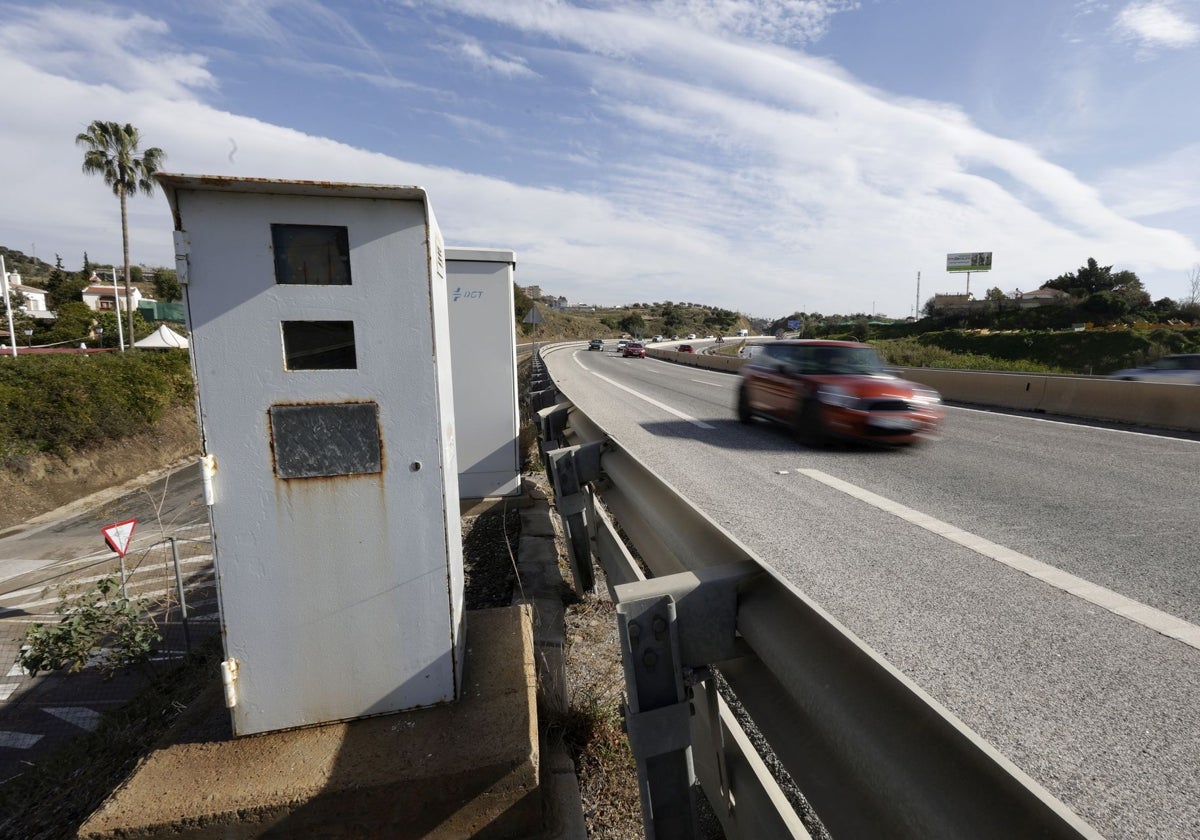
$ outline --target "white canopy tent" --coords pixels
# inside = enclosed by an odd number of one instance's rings
[[[157,349],[180,348],[186,349],[189,345],[188,339],[162,324],[152,334],[134,343],[134,347],[140,348]]]

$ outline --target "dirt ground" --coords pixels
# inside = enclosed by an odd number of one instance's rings
[[[87,453],[73,455],[68,459],[42,454],[24,457],[10,469],[0,470],[0,529],[9,528],[95,492],[121,485],[147,473],[199,454],[199,435],[192,406],[171,408],[153,431],[105,444]]]

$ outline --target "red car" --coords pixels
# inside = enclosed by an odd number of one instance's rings
[[[645,357],[645,349],[643,344],[636,342],[630,342],[625,345],[622,351],[622,357]]]
[[[688,353],[694,353],[694,349],[692,345],[688,344],[682,344],[677,347],[677,352]]]
[[[887,371],[873,347],[855,342],[812,340],[781,340],[766,344],[742,367],[736,407],[738,419],[745,424],[758,417],[788,424],[802,442],[818,446],[830,438],[847,438],[876,443],[907,444],[938,431],[944,418],[940,395],[933,389],[900,378]]]

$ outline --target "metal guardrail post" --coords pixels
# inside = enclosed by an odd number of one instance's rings
[[[617,608],[627,686],[631,689],[627,702],[626,725],[637,764],[645,835],[648,840],[689,840],[697,836],[693,786],[695,779],[690,746],[690,707],[680,665],[675,606],[670,595],[620,603]]]
[[[530,402],[532,410],[536,412],[554,404],[557,400],[558,392],[541,358],[540,352],[536,352],[533,356],[531,363],[530,386]]]
[[[567,534],[575,585],[579,594],[595,592],[595,582],[587,514],[593,503],[590,493],[583,485],[600,477],[600,454],[603,444],[595,443],[552,450],[545,454],[555,496],[555,503]]]
[[[545,455],[550,450],[560,448],[567,445],[564,433],[569,416],[570,404],[562,403],[553,406],[540,409],[535,412],[535,418],[544,464],[548,470],[548,465],[545,461]]]
[[[691,748],[696,685],[700,685],[701,701],[715,710],[717,703],[707,664],[737,657],[736,624],[738,585],[757,571],[753,564],[742,563],[615,586],[624,667],[629,691],[626,725],[638,769],[646,836],[656,838],[690,838],[695,836],[693,789],[695,777]],[[717,759],[720,796],[714,807],[732,812],[733,801],[723,757]],[[706,736],[721,757],[722,734],[717,714],[712,714]]]

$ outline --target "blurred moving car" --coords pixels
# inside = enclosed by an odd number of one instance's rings
[[[1111,374],[1108,378],[1132,381],[1141,381],[1165,383],[1177,383],[1200,384],[1200,354],[1175,354],[1162,357],[1147,367],[1122,370]]]
[[[681,344],[676,348],[677,352],[688,353],[694,353],[694,349],[692,345],[688,344]]]
[[[645,349],[643,344],[636,342],[628,342],[622,350],[622,357],[645,357]]]
[[[688,340],[696,340],[697,336],[697,335],[693,333],[690,333],[686,336]]]
[[[939,393],[932,389],[900,378],[887,371],[873,347],[855,342],[816,340],[780,340],[766,345],[741,368],[742,381],[738,391],[736,410],[739,421],[749,423],[757,416],[789,425],[802,442],[817,446],[834,437],[889,444],[908,444],[939,430],[945,417]]]
[[[592,339],[589,341],[588,350],[591,351],[595,350],[602,351],[604,347],[604,343],[602,339]]]
[[[622,352],[627,344],[629,343],[630,339],[619,339],[616,346],[617,352]]]

